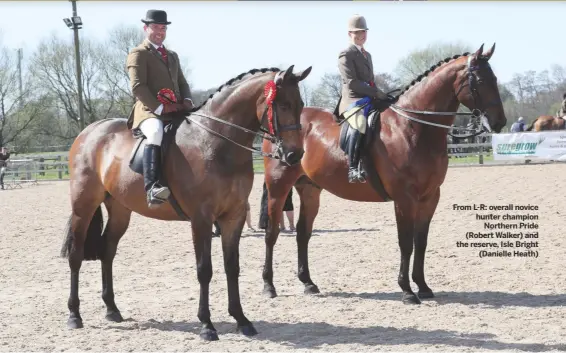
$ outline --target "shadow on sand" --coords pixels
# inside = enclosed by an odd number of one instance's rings
[[[398,328],[376,326],[360,328],[347,327],[321,322],[283,323],[277,323],[262,321],[257,321],[253,323],[260,334],[251,338],[252,340],[279,343],[297,349],[313,349],[342,344],[358,344],[367,346],[428,345],[441,345],[456,349],[461,347],[494,350],[545,351],[556,350],[566,351],[566,344],[550,345],[531,343],[512,343],[498,341],[495,335],[487,333],[464,334],[456,331],[440,330],[425,331],[412,328],[396,329]],[[141,330],[154,329],[164,331],[173,331],[188,332],[198,335],[201,326],[199,322],[178,322],[149,320],[151,321],[136,324],[132,327],[127,327],[117,324],[110,326],[115,329],[122,330]],[[214,324],[218,332],[221,340],[226,339],[222,336],[227,333],[235,333],[236,322],[218,322]]]
[[[435,292],[435,298],[425,300],[427,301],[433,301],[440,305],[454,304],[471,305],[484,305],[493,308],[498,308],[511,306],[537,308],[540,307],[554,307],[566,305],[566,294],[537,295],[526,293],[511,293],[488,291],[483,292]],[[322,292],[320,296],[343,298],[355,298],[381,300],[389,300],[400,301],[402,296],[401,292],[352,293],[342,292],[332,292],[326,293]]]

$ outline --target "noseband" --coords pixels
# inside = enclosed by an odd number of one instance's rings
[[[479,66],[472,66],[471,64],[472,56],[468,56],[467,64],[468,78],[468,85],[475,107],[481,107],[481,109],[475,108],[470,112],[445,112],[423,111],[409,109],[400,107],[394,104],[390,105],[390,108],[399,115],[410,120],[422,123],[428,125],[434,126],[451,130],[454,127],[447,125],[429,122],[406,115],[402,111],[409,113],[428,115],[459,116],[471,116],[472,124],[476,128],[463,128],[463,130],[471,131],[475,131],[474,133],[467,135],[454,135],[448,132],[448,135],[459,138],[468,138],[477,136],[485,132],[490,132],[492,131],[486,116],[486,108],[497,104],[497,101],[492,101],[486,106],[484,106],[480,95],[477,89],[477,85],[481,84],[481,82],[474,73],[479,70]],[[462,83],[458,92],[464,88],[464,83]]]
[[[301,130],[301,126],[300,122],[288,125],[280,125],[276,108],[277,88],[280,88],[282,70],[279,71],[273,80],[268,81],[264,89],[264,94],[266,98],[266,106],[263,112],[259,130],[261,132],[256,132],[240,126],[203,113],[193,112],[185,118],[188,121],[194,123],[214,135],[222,138],[232,143],[249,151],[257,153],[265,157],[281,160],[283,158],[282,141],[281,132],[288,131]],[[275,144],[276,148],[274,153],[267,153],[259,149],[243,145],[217,132],[190,118],[191,115],[201,116],[240,130],[253,135],[258,136]],[[264,127],[267,119],[267,131]]]

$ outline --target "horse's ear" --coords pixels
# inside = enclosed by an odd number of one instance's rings
[[[297,82],[299,82],[305,79],[310,73],[312,69],[312,65],[305,70],[296,74],[295,75],[296,79],[297,77]]]
[[[292,76],[293,72],[294,65],[291,65],[285,72],[283,76],[283,80],[285,81],[289,79]]]
[[[490,59],[494,52],[495,48],[495,41],[493,45],[490,49],[489,49],[487,53],[483,54],[484,57],[488,60]]]
[[[563,99],[566,99],[566,93],[563,94]]]
[[[482,55],[484,44],[482,43],[481,47],[474,53],[473,58],[474,60],[478,60],[481,55]]]

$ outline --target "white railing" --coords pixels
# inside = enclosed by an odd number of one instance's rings
[[[46,154],[35,153],[22,156],[12,155],[8,162],[5,178],[5,184],[11,181],[15,183],[34,182],[38,180],[66,180],[69,178],[68,165],[68,152],[54,153],[53,152]],[[459,143],[455,144],[451,143],[447,144],[448,155],[450,159],[449,166],[464,166],[490,164],[512,164],[509,162],[494,162],[492,153],[491,134],[487,133],[473,138],[476,142],[485,140],[487,142]],[[254,154],[254,165],[263,167],[262,156]],[[261,148],[261,144],[254,144],[254,148]]]

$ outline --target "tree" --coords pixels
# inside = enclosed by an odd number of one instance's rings
[[[312,97],[312,91],[309,85],[303,81],[299,82],[299,86],[301,97],[305,106],[309,106],[311,105]]]
[[[19,86],[20,74],[23,75],[18,69],[16,52],[10,50],[0,42],[0,147],[13,142],[29,127],[33,120],[38,117],[43,108],[42,99],[34,100],[30,75],[26,75],[25,82],[22,77],[22,88],[20,92]]]
[[[37,79],[36,85],[42,88],[44,93],[57,98],[56,102],[58,109],[64,111],[68,119],[75,123],[79,121],[75,62],[73,44],[64,42],[55,36],[40,43],[37,51],[31,59],[31,71]],[[104,71],[101,66],[104,61],[104,46],[84,38],[81,42],[81,60],[83,91],[83,98],[85,114],[85,126],[95,121],[109,117],[116,99],[117,91],[117,86],[106,86]]]
[[[391,74],[383,72],[384,73],[377,73],[374,80],[377,88],[381,90],[386,93],[391,91],[395,89],[401,88],[399,83],[397,79],[394,78]],[[393,92],[393,95],[397,95],[401,92]]]
[[[508,89],[506,85],[502,84],[498,84],[498,88],[500,96],[502,102],[510,101],[512,102],[516,102],[516,99],[512,92]]]
[[[405,57],[400,60],[395,69],[394,73],[400,84],[405,85],[407,84],[427,70],[433,65],[446,58],[458,54],[462,54],[465,52],[473,52],[472,48],[468,45],[460,42],[449,43],[439,42],[435,42],[422,49],[416,49],[412,51]]]
[[[97,63],[101,70],[103,78],[103,82],[109,91],[114,93],[117,114],[125,115],[129,113],[133,104],[135,103],[135,98],[131,92],[129,74],[126,65],[127,57],[130,51],[144,40],[144,32],[139,28],[135,26],[129,26],[119,25],[110,30],[108,34],[107,44],[102,50]]]
[[[337,104],[340,97],[341,91],[341,79],[340,74],[336,73],[325,73],[322,78],[321,81],[312,92],[311,97],[311,105],[325,108],[333,110]]]

